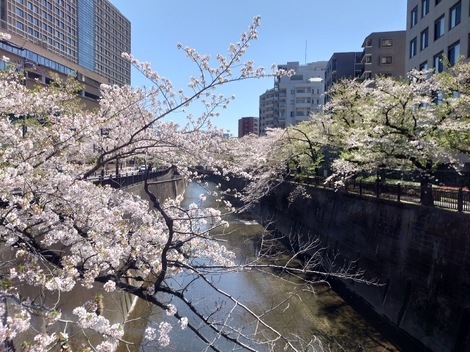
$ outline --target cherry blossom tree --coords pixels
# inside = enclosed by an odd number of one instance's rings
[[[223,155],[232,165],[230,171],[245,181],[247,185],[242,189],[230,189],[229,192],[241,198],[247,207],[272,191],[292,173],[301,170],[308,170],[305,172],[311,172],[321,165],[326,144],[320,142],[320,138],[312,134],[310,124],[314,122],[310,120],[285,129],[275,128],[268,128],[265,136],[248,135],[241,138],[228,141],[227,153]]]
[[[387,77],[377,77],[373,80],[344,80],[336,84],[330,92],[331,99],[322,113],[312,115],[309,120],[283,130],[272,130],[267,136],[257,138],[252,136],[240,141],[235,141],[232,146],[240,167],[248,171],[246,178],[250,180],[249,190],[244,199],[253,201],[271,190],[285,178],[287,165],[294,166],[292,172],[298,168],[311,176],[315,169],[323,165],[325,156],[333,160],[331,180],[335,180],[340,187],[345,180],[361,173],[374,173],[383,168],[396,169],[415,173],[425,190],[432,178],[433,172],[440,167],[452,167],[459,172],[468,156],[470,149],[469,119],[470,95],[469,87],[470,63],[462,61],[440,73],[411,71],[406,81]],[[253,155],[258,155],[264,162],[259,165],[250,165]],[[422,201],[426,203],[431,192],[424,192]]]
[[[436,74],[414,71],[410,72],[408,81],[401,81],[388,77],[378,77],[372,81],[346,81],[333,88],[333,98],[326,111],[325,118],[331,120],[329,124],[330,131],[319,131],[319,133],[328,133],[331,137],[332,145],[340,150],[340,156],[333,165],[336,175],[346,177],[361,171],[372,171],[382,166],[407,170],[417,170],[425,181],[438,166],[445,164],[459,167],[458,154],[468,152],[468,111],[469,101],[468,82],[469,64],[462,62],[442,73]]]
[[[170,344],[169,333],[172,329],[188,329],[214,350],[218,350],[216,339],[225,339],[237,347],[255,351],[252,342],[297,350],[292,341],[264,322],[262,314],[257,314],[240,301],[219,289],[213,276],[222,272],[261,268],[258,264],[236,264],[234,256],[214,234],[223,234],[227,224],[223,217],[223,211],[233,211],[232,205],[224,200],[222,209],[204,207],[205,195],[187,208],[182,206],[182,198],[161,199],[150,191],[148,179],[144,185],[152,206],[141,198],[121,190],[96,185],[89,179],[108,164],[135,158],[145,160],[148,166],[172,167],[189,180],[203,184],[195,166],[201,166],[218,174],[243,176],[281,173],[291,152],[284,142],[280,131],[272,132],[272,143],[264,147],[264,151],[273,146],[280,156],[271,166],[261,161],[251,148],[235,156],[233,146],[211,122],[233,99],[215,93],[215,88],[221,85],[252,78],[290,74],[282,71],[267,73],[251,61],[242,61],[247,48],[258,37],[259,16],[237,42],[229,46],[227,56],[217,55],[215,60],[188,47],[178,46],[196,66],[198,76],[191,77],[186,90],[174,88],[170,80],[153,71],[150,64],[138,61],[129,54],[122,54],[154,84],[149,89],[101,85],[100,109],[88,111],[80,107],[76,93],[81,88],[73,78],[64,82],[57,77],[54,85],[28,90],[23,83],[24,77],[13,70],[0,72],[0,243],[2,285],[0,289],[0,339],[3,349],[21,348],[26,351],[42,351],[56,348],[104,351],[114,350],[119,344],[126,345],[123,322],[112,321],[103,314],[102,294],[125,293],[148,302],[169,315],[155,328],[149,327],[144,334],[147,339],[157,340],[162,347]],[[233,304],[233,310],[240,309],[251,316],[268,333],[269,339],[233,326],[216,311],[198,307],[187,295],[192,283],[181,284],[177,279],[183,272],[203,281]],[[282,268],[284,272],[321,274],[312,261],[299,268],[289,263]],[[181,127],[165,118],[176,112],[187,113],[187,124]],[[202,103],[203,112],[198,116],[190,115],[188,106]],[[268,178],[257,177],[267,185]],[[218,191],[211,191],[210,195],[219,196]],[[245,157],[242,165],[240,155]]]

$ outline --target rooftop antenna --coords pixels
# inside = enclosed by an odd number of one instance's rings
[[[305,65],[307,65],[307,39],[305,42]]]

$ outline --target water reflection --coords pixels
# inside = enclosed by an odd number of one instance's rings
[[[307,291],[269,272],[249,271],[251,272],[228,273],[212,278],[217,281],[217,286],[245,304],[257,314],[262,314],[265,321],[285,336],[307,342],[315,338],[320,342],[315,343],[316,348],[323,346],[326,351],[393,351],[398,349],[386,341],[349,306],[327,286],[323,284],[315,285],[314,291]],[[230,224],[230,233],[227,237],[227,247],[235,252],[240,262],[245,262],[253,259],[258,251],[258,236],[265,230],[248,215],[231,215],[226,217]],[[248,334],[252,333],[256,327],[260,334],[263,330],[255,326],[251,316],[230,311],[231,304],[200,280],[196,280],[188,293],[193,302],[201,307],[206,307],[205,311],[210,311],[217,308],[229,319]],[[207,346],[196,338],[188,329],[182,330],[174,323],[170,346],[163,348],[156,343],[143,343],[139,351],[203,351]],[[137,314],[148,314],[151,326],[158,327],[158,323],[163,320],[172,321],[164,313],[154,310],[142,303]],[[189,184],[184,203],[188,205],[197,200],[202,191],[197,184]],[[214,344],[222,351],[230,351],[234,346],[224,341],[219,341]],[[194,278],[183,275],[175,279],[185,283]],[[206,206],[214,206],[212,198],[208,197]],[[282,352],[284,345],[280,344],[273,350]],[[184,314],[184,309],[175,302],[180,312]],[[254,346],[263,351],[268,349],[262,346]],[[299,350],[314,350],[304,348],[299,344]],[[207,330],[201,326],[202,331]]]

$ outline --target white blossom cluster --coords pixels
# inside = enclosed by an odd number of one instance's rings
[[[122,54],[154,83],[154,87],[149,89],[101,85],[99,109],[87,111],[78,103],[76,94],[81,88],[77,80],[71,79],[66,82],[57,77],[53,86],[27,90],[20,75],[13,71],[0,72],[0,244],[9,259],[1,268],[0,275],[8,284],[19,288],[24,301],[30,295],[21,289],[27,286],[38,296],[45,295],[44,304],[34,306],[44,316],[59,310],[63,293],[100,289],[105,295],[123,291],[136,295],[158,305],[156,294],[161,290],[179,295],[179,289],[171,286],[171,278],[187,269],[201,276],[211,272],[211,267],[233,267],[234,255],[211,235],[216,228],[220,234],[228,225],[220,210],[203,207],[205,196],[201,195],[200,202],[184,209],[181,196],[171,200],[157,199],[150,210],[148,202],[125,191],[96,185],[91,180],[112,163],[140,159],[155,167],[173,167],[183,177],[196,180],[200,178],[195,166],[228,174],[233,164],[227,161],[228,142],[222,138],[222,132],[213,126],[211,120],[235,98],[216,94],[213,89],[219,85],[244,79],[268,76],[262,68],[256,68],[252,61],[241,62],[250,42],[258,37],[259,17],[256,17],[247,32],[242,34],[239,42],[230,45],[227,56],[217,55],[215,66],[208,55],[201,55],[196,50],[179,46],[196,65],[200,75],[190,78],[189,93],[174,89],[171,81],[152,70],[150,64],[138,61],[129,54]],[[79,294],[73,312],[54,315],[53,323],[40,333],[27,335],[30,348],[40,350],[74,338],[81,334],[67,334],[70,326],[100,334],[104,339],[92,349],[111,352],[122,341],[123,325],[107,320],[97,305],[92,309],[84,304],[86,299]],[[12,340],[28,327],[29,316],[24,308],[21,314],[6,318],[0,327],[1,340]],[[164,120],[173,112],[187,113],[188,123],[184,127]],[[169,343],[170,323],[162,322],[158,331],[158,339],[163,346]],[[195,101],[206,108],[200,116],[193,116],[184,110]],[[183,329],[189,325],[187,317],[179,317],[179,323]],[[176,306],[167,311],[176,315]],[[239,73],[233,72],[240,65]],[[0,294],[8,292],[0,288]],[[228,210],[234,209],[227,203]]]

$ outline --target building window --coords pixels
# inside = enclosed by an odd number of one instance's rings
[[[381,56],[380,63],[383,64],[392,64],[392,56]]]
[[[411,9],[410,20],[410,28],[414,27],[417,24],[418,20],[418,7],[416,6],[412,11]]]
[[[370,55],[366,55],[365,58],[365,62],[367,63],[371,63],[372,61],[372,56]]]
[[[427,28],[421,32],[420,39],[420,50],[421,50],[425,49],[428,45],[429,33],[428,28]]]
[[[435,0],[435,6],[439,4],[441,1],[442,0]]]
[[[392,47],[393,45],[393,40],[391,39],[382,39],[381,42],[381,47]]]
[[[21,8],[16,8],[16,15],[20,17],[23,17],[23,10],[19,9]]]
[[[443,36],[444,34],[444,15],[443,15],[437,19],[434,24],[434,40],[436,40]]]
[[[422,17],[426,16],[429,12],[429,0],[422,0]]]
[[[21,30],[24,30],[24,26],[22,22],[17,21],[17,23],[16,27]]]
[[[426,70],[428,69],[428,65],[427,61],[424,62],[419,65],[419,70],[421,71]]]
[[[434,54],[433,61],[434,69],[436,73],[438,72],[442,72],[443,70],[443,64],[442,60],[443,52],[441,52],[435,55]]]
[[[409,57],[411,58],[415,56],[416,56],[417,52],[417,39],[416,37],[411,40],[409,45],[410,55]]]
[[[460,42],[458,41],[450,46],[449,45],[448,52],[448,57],[449,63],[452,67],[453,64],[454,66],[457,61],[460,54]]]
[[[449,29],[451,29],[458,25],[461,21],[461,1],[459,1],[449,9]]]

